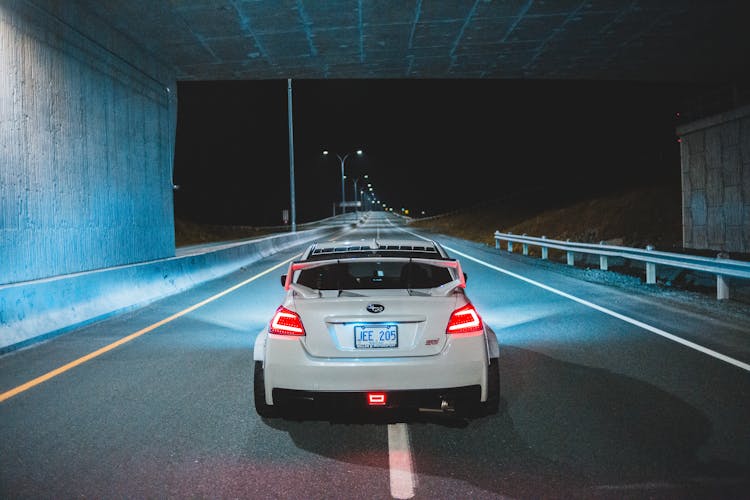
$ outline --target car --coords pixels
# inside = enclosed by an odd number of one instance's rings
[[[324,241],[311,244],[280,279],[286,291],[283,300],[254,343],[254,399],[256,412],[267,419],[304,406],[320,410],[377,412],[381,409],[414,409],[426,412],[450,412],[471,416],[484,416],[497,413],[500,399],[499,346],[495,333],[487,326],[466,294],[466,276],[459,261],[450,257],[438,242],[406,239],[370,239],[351,242]]]

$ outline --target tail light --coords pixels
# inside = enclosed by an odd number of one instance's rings
[[[275,334],[297,336],[305,336],[305,331],[300,316],[296,313],[282,306],[279,306],[270,323],[269,332]]]
[[[449,319],[446,329],[446,334],[458,334],[481,333],[483,330],[483,323],[478,313],[472,304],[468,304],[453,311]]]

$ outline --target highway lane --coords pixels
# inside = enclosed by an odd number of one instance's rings
[[[390,498],[411,490],[394,488],[388,452],[395,447],[389,434],[397,422],[406,422],[414,498],[480,497],[739,498],[750,492],[750,433],[748,429],[750,375],[746,370],[492,268],[499,268],[541,283],[748,362],[748,316],[717,321],[675,301],[582,281],[478,244],[439,237],[469,275],[467,292],[500,339],[503,411],[496,416],[469,421],[437,416],[394,415],[389,420],[311,415],[302,420],[260,420],[254,413],[251,397],[253,341],[281,299],[280,269],[257,275],[294,256],[301,248],[279,254],[185,293],[0,358],[0,394],[256,276],[245,285],[74,368],[0,402],[0,494],[5,497],[139,497]],[[404,235],[397,222],[375,213],[364,227],[347,235],[351,238]]]
[[[747,497],[748,486],[750,374],[742,369],[571,300],[502,273],[487,273],[487,266],[462,257],[463,268],[469,275],[469,294],[488,323],[495,329],[501,345],[502,389],[507,405],[506,424],[492,442],[505,444],[500,447],[484,446],[483,430],[465,450],[488,449],[484,453],[470,455],[498,464],[510,462],[509,467],[499,467],[473,482],[485,489],[519,497],[553,496],[716,497]],[[455,257],[461,254],[508,271],[702,345],[731,354],[746,367],[749,360],[750,314],[721,318],[697,315],[694,303],[681,304],[671,296],[662,298],[569,278],[564,274],[552,274],[522,256],[500,255],[492,248],[451,238],[440,239]],[[514,465],[518,461],[530,460],[547,473],[544,486],[529,488],[528,483],[540,477]],[[433,475],[439,478],[435,492],[443,489],[450,466],[435,464]],[[431,447],[419,445],[415,436],[415,450],[423,450],[425,457],[415,456],[415,463],[435,463]],[[462,433],[455,441],[471,439],[471,433]],[[504,447],[519,451],[520,459]]]

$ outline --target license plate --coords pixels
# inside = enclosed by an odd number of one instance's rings
[[[380,348],[390,348],[398,346],[398,329],[397,325],[378,324],[372,324],[370,325],[354,325],[354,332],[355,348],[359,349]]]

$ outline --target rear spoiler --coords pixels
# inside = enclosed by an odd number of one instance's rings
[[[295,271],[333,264],[353,262],[383,261],[406,262],[406,259],[395,257],[365,257],[363,258],[337,259],[321,260],[301,262],[291,262],[287,273],[284,288],[288,291],[292,284],[293,275]],[[453,281],[432,289],[437,294],[444,294],[446,295],[456,288],[466,288],[465,278],[459,261],[455,259],[439,259],[411,258],[407,261],[432,265],[438,267],[452,268],[456,270],[458,278]]]
[[[417,258],[410,261],[415,262],[424,263],[438,267],[452,268],[456,270],[457,279],[437,287],[430,289],[430,295],[447,295],[457,288],[466,288],[465,277],[459,261],[455,259],[448,260],[428,259],[421,259]]]

